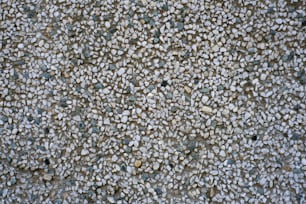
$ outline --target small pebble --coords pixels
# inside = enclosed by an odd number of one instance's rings
[[[136,168],[140,168],[142,164],[143,163],[139,160],[136,160],[134,164],[134,165]]]
[[[207,106],[203,106],[201,110],[205,113],[207,114],[211,114],[213,111],[213,109],[211,107]]]

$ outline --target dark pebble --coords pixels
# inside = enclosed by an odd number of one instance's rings
[[[13,76],[14,80],[18,80],[19,78],[19,74],[15,71],[14,70],[14,75]]]
[[[122,171],[126,172],[127,170],[126,166],[127,165],[123,164],[121,166],[121,171]]]
[[[110,112],[112,112],[112,108],[110,106],[106,106],[105,109],[105,111],[109,113]]]
[[[257,193],[261,194],[262,196],[264,193],[264,189],[261,187],[257,187]]]
[[[194,160],[197,161],[201,158],[200,157],[199,154],[195,153],[192,153],[191,155]]]
[[[94,37],[99,38],[102,36],[102,31],[100,30],[96,30],[94,34],[93,32]]]
[[[50,161],[47,157],[44,161],[45,164],[48,165],[50,164]]]
[[[44,79],[48,80],[52,77],[51,76],[49,73],[45,72],[41,74],[41,77],[46,78]]]
[[[142,174],[142,178],[145,182],[146,181],[150,178],[150,175],[147,173],[143,173],[145,174]]]
[[[137,81],[135,77],[134,76],[131,81],[131,82],[135,87],[137,83]]]
[[[149,85],[148,88],[149,92],[150,91],[154,90],[155,86],[153,85]]]
[[[165,67],[163,66],[167,63],[165,61],[161,60],[159,63],[159,67]]]
[[[293,132],[292,135],[291,139],[294,140],[299,140],[301,137],[302,136],[298,133],[296,132]]]
[[[255,167],[253,168],[252,169],[248,171],[249,175],[254,175],[256,172],[256,168]]]
[[[39,198],[38,194],[31,194],[30,197],[31,200],[34,201],[38,199]]]
[[[112,34],[108,32],[106,35],[104,35],[105,40],[110,41],[112,38]]]
[[[188,59],[191,55],[192,54],[188,51],[184,54],[184,58]]]
[[[183,38],[182,41],[183,43],[187,45],[189,42],[187,38]]]
[[[106,21],[108,21],[112,19],[111,15],[109,14],[107,14],[103,16],[103,20]]]
[[[40,67],[41,71],[46,72],[48,69],[49,68],[45,65],[43,65]]]
[[[271,13],[269,14],[274,13],[274,8],[273,7],[269,7],[267,11],[267,13]]]
[[[27,119],[29,122],[33,121],[33,118],[30,114],[27,118]]]
[[[229,159],[228,158],[227,163],[231,165],[235,164],[235,161],[233,159]]]
[[[45,129],[44,127],[44,132],[45,134],[49,134],[50,131],[48,127],[46,127]]]
[[[8,163],[11,163],[12,162],[12,158],[9,156],[7,156],[6,159]]]
[[[154,36],[155,38],[159,38],[161,33],[160,32],[158,29],[156,32],[155,30]]]
[[[30,77],[29,72],[23,72],[23,77],[27,79]]]
[[[129,145],[130,141],[130,139],[126,138],[123,140],[123,144],[125,145]]]
[[[168,11],[169,9],[168,3],[166,3],[161,7],[164,11]]]
[[[254,141],[258,140],[257,139],[257,136],[255,135],[250,138]]]
[[[36,11],[34,10],[29,10],[27,14],[28,19],[29,18],[31,18],[35,17],[36,13]]]
[[[78,123],[78,127],[81,129],[84,129],[85,127],[84,121],[83,123],[82,121]]]
[[[302,24],[302,27],[306,26],[306,19],[303,20],[301,26]]]
[[[116,65],[112,64],[109,64],[109,69],[111,70],[115,70],[116,69]]]
[[[177,25],[178,30],[180,31],[184,30],[184,23],[180,22],[178,22]]]
[[[201,89],[200,92],[203,93],[209,93],[210,91],[210,89],[205,87]]]
[[[129,97],[129,101],[132,102],[134,102],[138,99],[133,95]]]
[[[5,123],[9,122],[8,121],[8,117],[6,116],[2,116],[1,120]]]
[[[301,203],[302,198],[304,197],[303,194],[304,193],[299,193],[296,195],[296,199],[298,203]]]
[[[103,89],[103,85],[100,83],[99,83],[95,85],[95,89]]]
[[[299,168],[294,168],[292,172],[295,174],[303,174],[303,170],[302,170]]]
[[[149,23],[151,19],[148,15],[144,15],[143,18],[143,20],[146,22],[144,23]]]
[[[132,93],[131,92],[131,87],[129,86],[128,85],[125,89],[125,93],[128,94]]]
[[[162,81],[161,85],[162,87],[166,87],[168,84],[168,82],[164,80],[165,81]]]
[[[97,134],[100,133],[100,129],[96,127],[93,127],[92,130],[92,132]]]
[[[173,94],[170,92],[166,94],[166,99],[170,100],[171,99],[173,98]]]
[[[11,180],[11,184],[13,185],[17,183],[17,181],[15,177],[14,176]]]
[[[200,80],[199,79],[197,76],[194,80],[194,84],[198,84]]]
[[[296,73],[296,77],[300,79],[304,74],[305,76],[305,70],[301,69],[303,70],[301,70]]]
[[[40,125],[41,119],[42,118],[36,118],[35,120],[35,124],[38,125]]]
[[[56,204],[62,204],[63,203],[61,199],[57,199],[53,202]]]
[[[195,147],[197,146],[195,141],[189,141],[187,144],[187,146],[188,150],[193,151],[197,148]]]
[[[11,125],[8,125],[7,129],[9,130],[13,130],[14,129],[14,125],[13,124],[9,124]]]
[[[292,51],[287,55],[284,55],[282,58],[284,62],[289,62],[293,60],[294,58],[295,53]]]
[[[120,108],[118,108],[117,111],[118,114],[122,114],[123,112],[124,111]]]
[[[300,79],[300,83],[303,85],[305,85],[306,83],[306,76],[302,76]]]
[[[46,151],[46,148],[43,146],[37,146],[37,148],[44,152]]]
[[[223,85],[218,85],[217,88],[218,92],[219,91],[225,90],[224,89]]]
[[[294,106],[293,110],[298,111],[301,109],[301,106],[298,104]]]
[[[161,195],[162,194],[162,190],[159,188],[155,188],[154,191],[155,191],[157,195]]]
[[[127,147],[125,150],[126,153],[131,153],[132,152],[132,148],[131,147]]]
[[[93,20],[95,21],[99,21],[100,20],[98,15],[93,14],[92,17]]]
[[[273,37],[276,33],[276,31],[274,30],[270,30],[270,33]]]
[[[42,114],[43,113],[43,109],[39,108],[37,108],[37,112],[38,114]]]
[[[115,28],[111,28],[109,31],[109,32],[111,35],[117,32],[117,29]]]
[[[175,112],[179,109],[175,106],[172,106],[170,110],[171,110],[172,113],[177,113]]]
[[[60,103],[61,107],[65,108],[68,107],[67,101],[68,100],[64,98],[62,99],[61,99]]]
[[[22,65],[26,64],[25,60],[19,60],[14,63],[14,64],[18,65]]]
[[[83,52],[83,54],[85,58],[89,58],[91,55],[90,51],[87,49],[86,48]]]

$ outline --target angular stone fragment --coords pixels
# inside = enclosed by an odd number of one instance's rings
[[[207,106],[203,106],[202,108],[202,112],[209,114],[210,114],[214,111],[213,110],[211,107]]]

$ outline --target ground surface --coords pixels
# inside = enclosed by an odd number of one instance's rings
[[[198,0],[166,1],[113,0],[97,1],[54,1],[14,1],[2,0],[0,6],[0,41],[0,79],[0,203],[236,203],[305,203],[306,176],[305,139],[306,63],[305,34],[306,26],[305,1],[202,1]]]

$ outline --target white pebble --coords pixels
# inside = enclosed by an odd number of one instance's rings
[[[86,149],[82,149],[81,154],[82,155],[86,155],[90,152]]]
[[[306,165],[306,159],[304,157],[302,160],[302,163],[305,167]]]
[[[25,48],[24,47],[24,44],[20,43],[19,45],[18,43],[18,48],[21,49]]]
[[[227,156],[226,155],[225,151],[223,150],[220,151],[220,156],[223,157]]]
[[[128,119],[128,118],[125,114],[121,119],[122,124],[123,123],[127,123]]]
[[[202,97],[202,102],[205,103],[209,100],[209,97],[205,96]]]
[[[263,81],[266,80],[266,76],[267,78],[266,74],[262,73],[264,74],[261,74],[260,79],[261,80]]]
[[[213,170],[209,173],[212,173],[210,174],[214,176],[218,175],[218,171],[217,170]]]
[[[154,162],[153,167],[154,170],[158,170],[159,168],[159,163],[158,162]]]
[[[118,75],[120,76],[125,73],[125,68],[120,68],[117,72]]]
[[[105,27],[108,28],[110,28],[111,24],[110,26],[110,22],[106,21],[105,23]]]
[[[279,18],[277,19],[276,20],[277,25],[278,24],[282,24],[283,22],[283,20]]]

